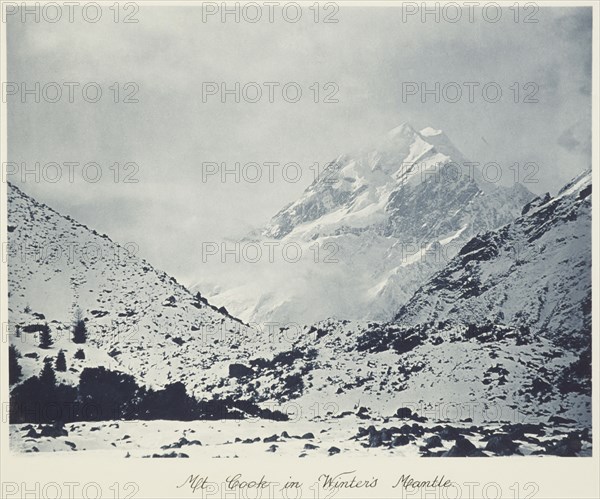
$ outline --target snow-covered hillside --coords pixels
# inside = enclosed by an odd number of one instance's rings
[[[266,228],[248,239],[263,245],[272,244],[277,248],[301,248],[299,261],[289,262],[280,257],[274,261],[242,262],[229,267],[221,265],[213,278],[205,267],[197,286],[213,300],[223,304],[243,320],[262,323],[267,321],[311,323],[325,318],[391,320],[398,309],[427,278],[445,265],[473,235],[496,228],[512,220],[533,195],[519,183],[511,188],[501,187],[484,178],[480,171],[457,150],[443,132],[428,127],[418,132],[405,123],[391,131],[372,148],[353,155],[341,155],[308,187],[301,197],[276,214]]]
[[[477,423],[496,421],[529,422],[545,421],[556,415],[574,420],[585,427],[591,425],[591,399],[583,380],[572,366],[578,364],[579,356],[562,348],[548,339],[539,337],[526,328],[487,324],[460,324],[447,321],[439,321],[407,326],[391,323],[328,320],[307,328],[290,347],[273,357],[265,358],[258,356],[241,361],[247,369],[241,369],[239,377],[227,379],[214,393],[235,393],[240,397],[260,401],[274,401],[296,405],[309,414],[310,408],[326,406],[334,415],[364,411],[363,415],[380,417],[394,414],[399,407],[408,407],[435,420],[460,420],[469,418]]]
[[[171,277],[102,235],[34,200],[9,183],[8,190],[8,220],[9,242],[8,258],[9,314],[11,341],[20,352],[24,378],[39,374],[45,357],[55,358],[61,348],[66,351],[68,369],[66,373],[58,373],[59,380],[75,382],[84,366],[102,365],[134,375],[141,384],[158,387],[177,381],[185,382],[189,392],[201,395],[206,385],[226,375],[231,359],[255,353],[257,348],[269,351],[270,343],[260,339],[259,333],[193,294]],[[88,332],[88,342],[83,346],[72,342],[73,323],[77,308],[85,321]],[[48,350],[38,348],[38,332],[32,331],[46,322],[50,326],[54,343]],[[86,356],[85,362],[74,358],[75,351],[82,347]],[[13,336],[17,325],[20,332],[20,338]]]
[[[398,313],[397,319],[406,324],[437,320],[454,320],[468,323],[484,319],[519,326],[529,326],[535,333],[553,339],[556,344],[568,348],[589,348],[591,340],[591,171],[586,171],[570,182],[553,199],[549,194],[537,198],[525,206],[520,217],[498,229],[478,235],[468,242],[448,265],[424,284]]]

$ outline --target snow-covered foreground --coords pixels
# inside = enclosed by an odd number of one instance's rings
[[[546,424],[512,423],[497,423],[478,427],[467,422],[455,423],[416,422],[408,418],[361,419],[358,414],[339,418],[280,422],[260,420],[231,420],[186,422],[174,421],[113,421],[72,423],[59,428],[46,425],[10,425],[11,449],[20,452],[72,452],[85,451],[94,455],[109,454],[114,457],[249,458],[273,455],[291,457],[332,456],[344,454],[368,456],[402,456],[409,457],[445,455],[454,456],[470,455],[475,456],[551,454],[589,456],[592,451],[590,434],[562,421]]]

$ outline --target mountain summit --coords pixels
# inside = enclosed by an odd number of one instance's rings
[[[297,200],[284,207],[254,239],[255,242],[299,247],[304,258],[292,264],[272,262],[267,266],[254,263],[236,266],[234,274],[220,273],[218,284],[204,278],[199,284],[200,289],[213,290],[210,296],[247,321],[317,321],[328,317],[389,320],[427,277],[444,266],[473,235],[500,227],[519,215],[523,205],[535,196],[523,186],[502,187],[485,180],[481,172],[465,158],[442,131],[429,127],[417,131],[406,122],[387,132],[373,147],[354,154],[342,154],[336,158]]]
[[[275,215],[263,232],[265,236],[280,239],[302,224],[316,220],[334,212],[339,212],[333,223],[337,224],[340,217],[346,222],[357,227],[373,225],[386,209],[391,196],[399,193],[406,184],[416,185],[426,179],[433,178],[439,181],[442,174],[447,176],[442,180],[451,189],[453,181],[467,173],[466,159],[453,145],[443,132],[428,127],[419,132],[407,123],[403,123],[390,131],[371,148],[360,152],[356,155],[341,155],[328,165],[321,176],[310,185],[299,199],[284,208]],[[450,163],[456,165],[453,172],[439,168]],[[322,218],[320,226],[328,222],[328,218]]]

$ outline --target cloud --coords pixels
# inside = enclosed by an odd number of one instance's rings
[[[312,181],[310,168],[316,161],[322,164],[372,142],[402,121],[444,129],[459,149],[473,161],[495,161],[507,166],[535,160],[540,166],[539,192],[554,191],[590,160],[586,138],[590,129],[590,119],[565,130],[565,124],[579,122],[591,109],[591,8],[541,8],[535,24],[515,23],[506,9],[501,22],[422,23],[418,15],[403,23],[400,9],[391,7],[340,7],[338,24],[311,23],[308,11],[301,23],[202,23],[200,10],[190,6],[140,6],[137,25],[111,23],[109,13],[100,23],[22,23],[8,20],[8,81],[98,81],[110,97],[95,106],[86,102],[43,104],[8,102],[9,161],[33,162],[95,161],[107,168],[115,162],[133,161],[140,165],[139,184],[115,186],[109,173],[97,184],[46,184],[21,186],[44,202],[60,202],[60,209],[105,232],[140,242],[142,252],[184,283],[197,262],[183,249],[197,247],[204,236],[216,240],[260,225],[295,197]],[[306,171],[301,182],[201,183],[198,171],[203,162],[298,162]],[[201,93],[204,82],[300,82],[305,96],[300,102],[221,103],[219,97],[203,103]],[[475,102],[422,102],[419,97],[403,102],[401,88],[405,81],[426,82],[430,88],[436,82],[497,82],[504,88],[503,100],[490,105],[477,94]],[[139,104],[113,104],[107,85],[130,81],[139,83]],[[319,83],[334,82],[339,86],[338,104],[316,102],[309,85]],[[537,104],[523,104],[523,85],[529,81],[539,84]],[[154,227],[169,228],[169,238],[152,238]],[[515,102],[510,85],[520,83],[519,102]]]
[[[568,151],[574,153],[590,157],[592,146],[590,124],[590,119],[586,120],[582,119],[566,129],[564,131],[557,139],[557,144]]]

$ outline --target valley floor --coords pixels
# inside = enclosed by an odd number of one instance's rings
[[[364,419],[353,415],[340,418],[280,422],[263,420],[232,420],[184,422],[176,421],[113,421],[70,423],[63,426],[24,424],[10,426],[10,446],[14,452],[54,452],[63,456],[82,451],[98,456],[131,457],[247,458],[268,456],[301,457],[347,455],[361,456],[417,457],[421,456],[468,457],[545,454],[564,456],[591,456],[592,450],[590,431],[562,421],[550,423],[487,424],[476,426],[471,423],[417,422],[406,418]]]

